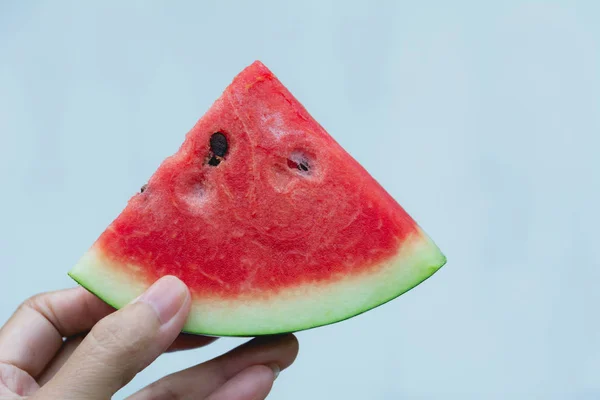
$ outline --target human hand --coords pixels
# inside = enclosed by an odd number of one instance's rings
[[[213,342],[215,338],[180,334],[191,304],[189,290],[181,281],[173,277],[164,277],[157,282],[137,300],[117,311],[81,287],[38,295],[24,302],[0,330],[0,399],[63,400],[100,400],[109,399],[163,353],[200,347]],[[257,400],[266,398],[279,371],[291,365],[297,355],[298,343],[293,334],[267,338],[256,338],[218,357],[193,367],[167,376],[133,394],[128,400],[154,400],[195,399],[218,400]]]

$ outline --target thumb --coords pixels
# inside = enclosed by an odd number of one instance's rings
[[[172,276],[166,276],[157,281],[144,293],[130,304],[103,319],[97,323],[55,377],[38,392],[41,398],[51,398],[87,400],[97,400],[110,398],[167,349],[180,333],[190,309],[191,299],[189,291],[182,281]]]

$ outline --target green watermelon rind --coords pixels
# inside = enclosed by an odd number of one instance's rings
[[[405,240],[395,257],[377,268],[379,272],[350,276],[341,280],[302,286],[296,294],[284,291],[281,295],[274,295],[267,301],[254,301],[250,298],[235,302],[225,299],[195,299],[182,333],[222,337],[250,337],[297,332],[342,322],[385,304],[408,292],[428,279],[447,263],[447,259],[437,246],[421,229],[416,235]],[[123,266],[113,267],[92,248],[82,258],[68,274],[75,281],[115,309],[121,308],[140,295],[149,286],[137,280],[125,279],[125,275],[118,272]]]

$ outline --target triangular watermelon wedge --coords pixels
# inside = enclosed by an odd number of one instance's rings
[[[264,64],[256,61],[241,72],[187,135],[179,150],[167,158],[69,273],[73,279],[114,307],[122,307],[160,277],[167,274],[178,276],[191,288],[193,299],[192,311],[184,328],[185,332],[218,336],[254,336],[297,331],[333,323],[355,316],[391,300],[421,283],[446,263],[446,259],[435,244],[403,209],[311,116]]]

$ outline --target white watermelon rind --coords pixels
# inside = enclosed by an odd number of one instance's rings
[[[445,256],[427,234],[420,229],[412,236],[404,239],[395,256],[378,266],[358,275],[348,275],[331,282],[302,285],[293,289],[287,289],[276,295],[239,297],[235,300],[194,297],[191,311],[183,329],[185,333],[227,337],[250,337],[300,331],[343,321],[382,305],[402,295],[420,284],[437,272],[447,261]],[[69,272],[69,276],[85,288],[116,309],[121,308],[140,295],[149,285],[136,278],[135,273],[128,272],[143,268],[131,265],[126,266],[113,264],[99,250],[92,247]]]

